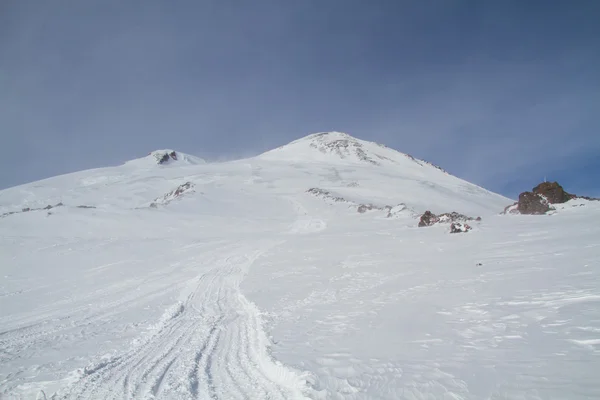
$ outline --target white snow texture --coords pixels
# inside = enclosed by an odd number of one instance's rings
[[[77,172],[0,191],[0,398],[5,399],[517,399],[600,399],[600,203],[577,199],[559,206],[550,216],[499,215],[513,201],[452,176],[440,168],[391,149],[337,132],[311,135],[254,158],[213,164],[180,152],[163,163],[156,162],[173,150],[161,150],[120,166]],[[483,220],[469,221],[472,231],[450,235],[448,223],[418,228],[418,216],[427,209],[436,214],[454,211]]]

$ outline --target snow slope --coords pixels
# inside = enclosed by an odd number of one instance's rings
[[[600,215],[600,202],[567,203],[551,216],[497,215],[511,201],[450,175],[432,165],[387,148],[338,133],[312,135],[252,159],[216,164],[178,160],[161,165],[146,157],[121,166],[79,172],[0,191],[0,398],[35,399],[157,398],[172,399],[586,399],[600,397],[600,387],[595,372],[600,364],[600,229],[595,221]],[[435,212],[455,211],[484,217],[470,233],[450,235],[445,225],[418,229],[416,215],[428,208]],[[359,205],[372,205],[370,212],[358,213]]]

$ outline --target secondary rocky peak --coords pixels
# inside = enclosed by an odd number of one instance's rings
[[[598,200],[584,196],[579,196],[566,192],[558,182],[543,182],[536,186],[530,191],[520,193],[518,202],[506,207],[504,211],[505,214],[516,214],[539,215],[545,214],[555,208],[553,205],[565,203],[571,200],[578,198],[588,200]]]
[[[165,164],[171,161],[172,160],[177,161],[178,159],[177,153],[178,152],[174,151],[164,150],[166,151],[157,151],[150,154],[154,156],[154,157],[159,165]]]
[[[532,189],[532,193],[542,196],[546,199],[548,203],[553,204],[558,204],[563,203],[578,196],[567,193],[563,188],[558,182],[543,182],[538,185]]]
[[[157,165],[182,164],[182,165],[189,164],[193,165],[206,163],[203,159],[170,149],[151,151],[146,157],[141,158],[129,161],[125,164],[136,166],[148,167],[153,164]]]

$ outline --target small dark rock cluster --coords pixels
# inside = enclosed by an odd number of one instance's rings
[[[481,217],[473,218],[456,212],[446,213],[435,215],[430,211],[426,211],[421,217],[418,226],[423,227],[431,226],[438,223],[451,223],[450,228],[450,233],[464,233],[469,231],[473,228],[465,222],[470,221],[481,221]]]
[[[437,223],[456,223],[454,222],[464,223],[467,221],[481,221],[481,217],[473,218],[456,212],[446,213],[435,215],[430,211],[426,211],[421,217],[418,226],[421,227],[431,226]]]
[[[357,213],[364,213],[375,210],[380,211],[387,211],[387,218],[391,218],[397,213],[398,209],[402,210],[407,208],[404,204],[399,204],[393,207],[388,205],[382,206],[375,205],[370,203],[368,204],[359,204],[336,195],[326,190],[318,188],[311,188],[306,191],[315,196],[338,203],[346,203],[352,206],[356,206]]]
[[[465,233],[471,230],[472,229],[469,224],[464,223],[456,222],[451,224],[450,229],[450,233]]]
[[[515,214],[538,215],[544,214],[553,209],[552,204],[561,204],[573,199],[580,198],[588,200],[599,200],[593,198],[571,194],[565,191],[561,185],[556,182],[543,182],[536,186],[529,192],[524,192],[520,194],[517,202],[505,208],[503,213]]]
[[[425,211],[425,212],[421,217],[418,226],[420,227],[431,226],[438,222],[439,222],[439,217],[434,214],[430,211]]]
[[[172,160],[176,160],[178,159],[177,154],[175,151],[173,151],[169,153],[164,153],[158,160],[158,164],[164,164],[168,162],[172,159]]]
[[[307,190],[307,193],[309,193],[316,196],[325,198],[331,200],[335,202],[348,202],[347,200],[341,197],[333,195],[332,193],[326,190],[318,188],[311,188]]]
[[[372,204],[360,204],[357,208],[357,212],[360,213],[364,213],[368,211],[376,210],[380,210],[383,209]],[[388,206],[390,210],[392,208]]]
[[[193,184],[190,182],[186,182],[175,189],[172,193],[173,196],[176,197],[180,196],[182,194],[193,187]]]
[[[3,213],[0,217],[4,217],[15,214],[20,213],[30,212],[32,211],[51,210],[51,209],[64,206],[65,205],[61,202],[58,203],[54,205],[48,205],[44,207],[40,208],[33,208],[27,207],[23,208],[19,213],[19,211],[15,211],[4,213]]]
[[[175,189],[166,194],[161,198],[155,199],[149,206],[152,208],[157,208],[159,204],[165,205],[176,199],[180,197],[187,192],[192,190],[194,188],[194,184],[188,181],[180,185]]]

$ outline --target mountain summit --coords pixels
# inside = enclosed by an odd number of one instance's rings
[[[425,161],[417,159],[407,154],[391,149],[384,145],[359,139],[346,133],[334,131],[312,134],[275,149],[262,154],[260,158],[273,160],[304,161],[335,162],[379,166],[383,164],[396,164],[415,163],[421,166],[428,165],[443,171],[442,169]]]

